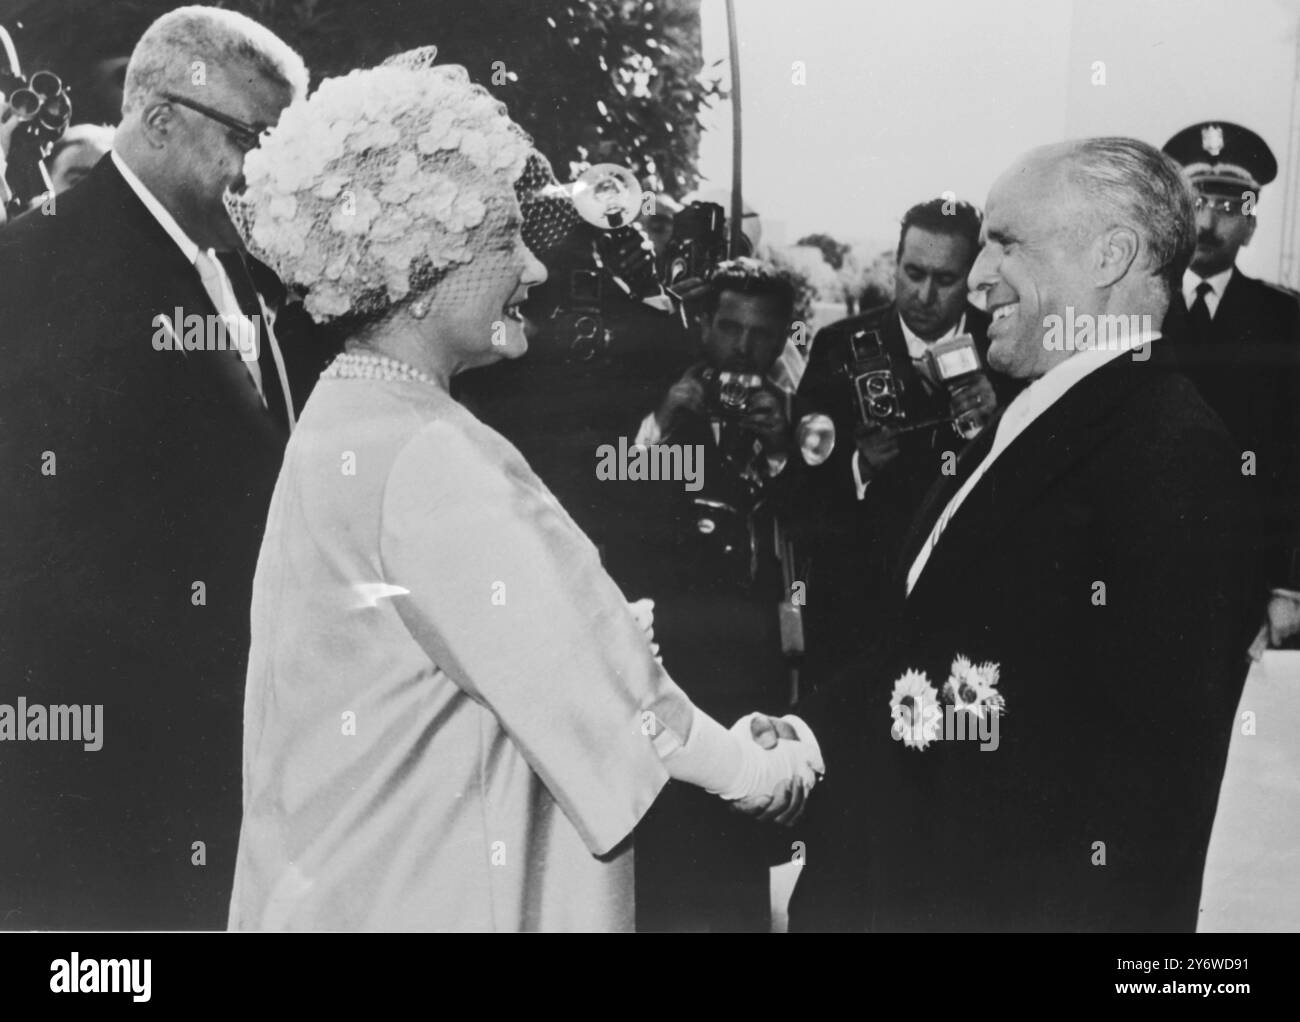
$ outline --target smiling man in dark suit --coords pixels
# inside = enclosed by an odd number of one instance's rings
[[[1248,514],[1237,447],[1187,379],[1172,370],[1157,329],[1194,245],[1193,199],[1171,160],[1139,141],[1104,137],[1037,149],[1010,167],[989,193],[984,247],[969,276],[991,309],[989,364],[1029,384],[929,494],[898,562],[896,614],[861,663],[800,712],[820,738],[829,774],[793,838],[806,841],[806,862],[790,908],[794,929],[953,930],[1192,930],[1196,922],[1201,876],[1258,600],[1253,558],[1243,548]],[[1108,325],[1106,346],[1085,344],[1081,324],[1120,324],[1130,333]],[[1055,326],[1076,324],[1071,344]]]
[[[187,7],[162,16],[142,37],[127,68],[124,115],[111,152],[79,185],[59,197],[52,215],[30,214],[0,231],[0,335],[3,346],[1,543],[0,703],[103,705],[102,748],[92,753],[69,741],[0,742],[0,925],[9,928],[223,928],[240,817],[240,717],[252,579],[267,507],[295,410],[289,380],[293,360],[244,261],[221,195],[240,182],[245,154],[292,99],[305,93],[308,75],[300,58],[271,32],[242,16],[215,8]]]

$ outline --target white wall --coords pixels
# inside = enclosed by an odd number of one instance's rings
[[[811,231],[892,244],[900,214],[912,203],[948,190],[982,204],[993,179],[1018,154],[1038,144],[1085,134],[1132,134],[1159,145],[1186,124],[1213,117],[1239,121],[1266,137],[1283,167],[1277,184],[1261,196],[1259,232],[1242,259],[1247,271],[1277,280],[1297,20],[1300,0],[856,0],[738,0],[745,127],[746,197],[789,243]],[[701,144],[701,168],[716,186],[730,181],[730,108],[724,104],[705,119],[711,126]],[[702,0],[705,63],[728,54],[723,0]],[[1096,59],[1106,62],[1106,85],[1090,84]],[[794,61],[805,62],[807,85],[791,83]]]

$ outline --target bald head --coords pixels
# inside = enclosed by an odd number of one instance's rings
[[[984,234],[985,244],[968,280],[971,287],[984,292],[995,319],[990,332],[990,364],[1020,378],[1035,378],[1075,352],[1053,348],[1045,340],[1053,317],[1146,317],[1158,326],[1194,246],[1194,217],[1190,192],[1176,165],[1153,147],[1129,138],[1096,138],[1047,145],[1024,155],[998,179],[989,195]]]

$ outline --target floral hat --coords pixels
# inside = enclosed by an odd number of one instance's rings
[[[321,322],[350,313],[377,313],[422,292],[523,224],[520,197],[531,201],[549,173],[549,164],[534,150],[526,133],[508,117],[505,107],[456,65],[435,66],[436,47],[425,47],[395,56],[381,65],[323,81],[311,97],[291,104],[244,162],[245,191],[226,195],[226,205],[250,252],[277,271],[286,284],[303,295],[308,313]],[[564,191],[549,194],[547,235],[557,230]],[[515,190],[528,169],[528,189]]]

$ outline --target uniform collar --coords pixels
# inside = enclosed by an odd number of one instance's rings
[[[1212,297],[1216,300],[1221,299],[1228,284],[1235,270],[1235,266],[1231,266],[1226,270],[1207,278],[1203,278],[1189,268],[1184,273],[1182,284],[1183,295],[1188,309],[1194,304],[1197,294],[1197,288],[1203,280],[1210,284],[1213,292]]]

